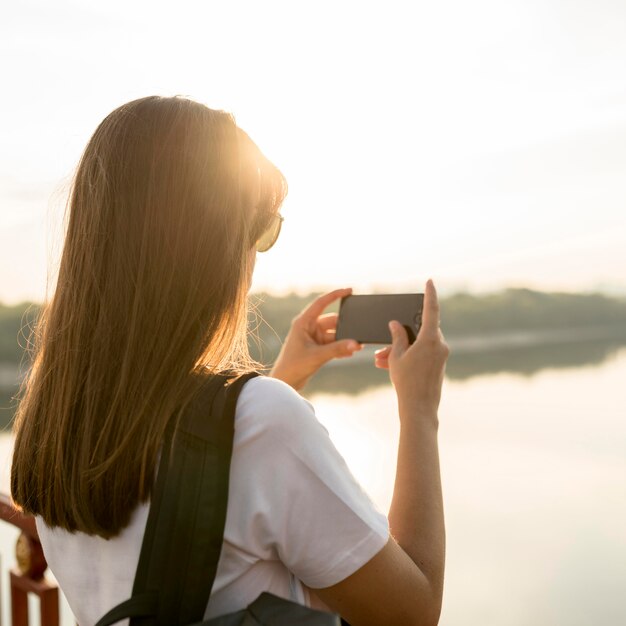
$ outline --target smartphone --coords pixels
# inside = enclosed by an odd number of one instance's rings
[[[410,344],[414,342],[421,326],[424,293],[419,293],[413,294],[387,294],[355,295],[345,296],[341,301],[335,339],[352,339],[365,344],[392,344],[391,334],[388,325],[391,320],[398,320],[407,330]]]

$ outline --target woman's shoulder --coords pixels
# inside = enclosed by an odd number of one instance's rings
[[[248,401],[252,401],[259,407],[271,406],[275,410],[277,403],[291,408],[298,407],[307,407],[312,410],[313,406],[310,401],[305,398],[301,395],[293,388],[282,380],[265,375],[259,375],[246,382],[242,389],[240,396],[242,404]]]
[[[246,382],[241,391],[237,404],[235,420],[236,430],[253,430],[256,434],[267,433],[280,437],[284,436],[290,439],[293,434],[316,433],[327,435],[327,431],[317,419],[313,404],[301,395],[289,385],[281,380],[264,375],[260,375]]]

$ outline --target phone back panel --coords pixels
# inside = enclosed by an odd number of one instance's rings
[[[398,320],[406,328],[409,335],[409,341],[413,343],[421,325],[421,321],[423,305],[423,294],[375,294],[371,295],[353,295],[343,298],[341,302],[336,335],[336,339],[354,339],[360,343],[385,344],[391,344],[391,336],[388,326],[389,321]]]

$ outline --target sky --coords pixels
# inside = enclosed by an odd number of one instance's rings
[[[2,72],[0,115],[0,302],[42,301],[54,278],[62,243],[62,216],[69,183],[83,148],[102,118],[124,102],[147,95],[183,95],[234,114],[238,123],[287,176],[290,192],[283,208],[284,228],[274,249],[258,256],[253,289],[280,294],[352,286],[357,292],[421,290],[430,276],[442,290],[488,291],[510,286],[550,290],[626,292],[626,4],[617,0],[450,0],[438,2],[212,2],[76,2],[62,0],[52,3],[22,1],[3,5],[0,29]]]

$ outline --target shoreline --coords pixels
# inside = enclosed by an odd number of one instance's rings
[[[483,333],[446,337],[452,355],[489,353],[494,351],[529,348],[551,345],[567,344],[589,341],[623,340],[626,344],[626,326],[619,325],[611,326],[577,327],[565,329],[523,330],[494,333],[487,334]],[[356,362],[369,361],[373,353],[382,347],[382,344],[366,346],[349,360],[340,359],[327,363],[325,367],[344,367]]]

